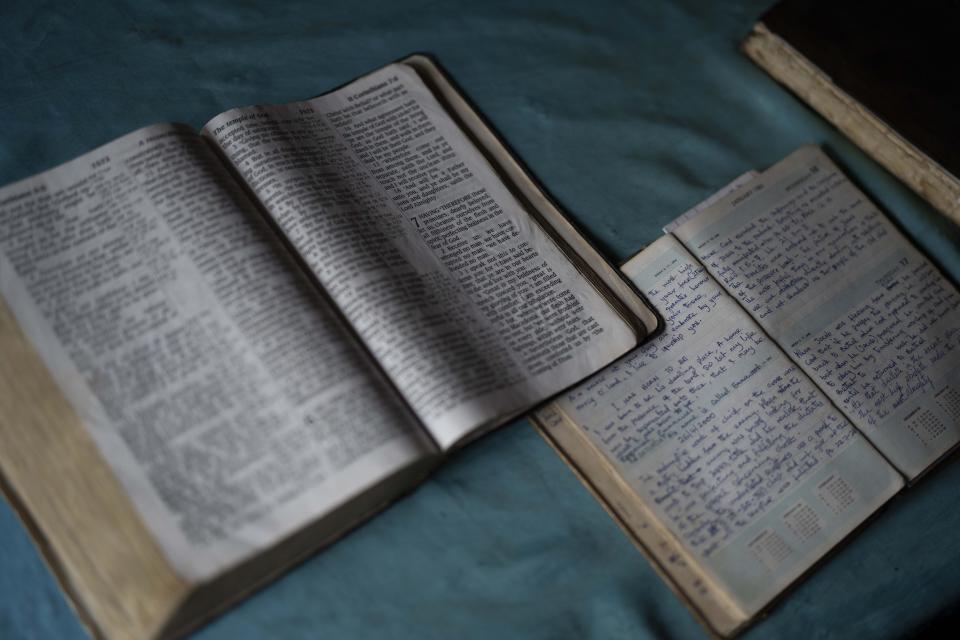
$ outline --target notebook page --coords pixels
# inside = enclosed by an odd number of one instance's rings
[[[805,147],[757,177],[742,194],[732,193],[677,230],[675,234],[851,420],[909,479],[916,477],[960,441],[960,387],[953,375],[960,366],[960,298],[956,289],[839,170],[817,147]]]

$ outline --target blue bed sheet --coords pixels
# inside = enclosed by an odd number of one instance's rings
[[[0,7],[0,184],[31,175],[147,123],[174,120],[198,125],[231,106],[307,98],[412,52],[432,53],[568,212],[614,260],[623,259],[657,237],[663,224],[748,168],[764,168],[807,141],[822,144],[891,216],[956,279],[960,276],[960,233],[739,53],[737,44],[771,1],[708,2],[391,1],[281,2],[8,2]],[[197,639],[300,638],[700,638],[704,632],[617,527],[526,421],[520,419],[466,448],[410,496],[200,630]],[[950,620],[960,596],[960,464],[953,458],[896,499],[857,536],[783,599],[746,637],[902,637]],[[74,639],[85,635],[8,505],[0,505],[0,637]]]

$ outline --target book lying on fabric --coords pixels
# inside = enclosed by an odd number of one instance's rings
[[[744,51],[767,72],[814,108],[859,146],[949,218],[960,224],[960,149],[957,144],[956,114],[960,111],[960,89],[942,74],[957,59],[956,31],[960,18],[960,5],[954,2],[900,3],[870,4],[832,0],[783,0],[764,15],[743,44]]]
[[[622,268],[665,318],[664,329],[653,340],[537,411],[533,417],[539,429],[641,548],[668,583],[713,632],[729,637],[756,618],[772,601],[904,486],[925,472],[960,441],[960,293],[837,168],[817,147],[804,147],[762,174],[748,175],[628,261]]]
[[[92,633],[112,639],[177,636],[408,491],[452,449],[580,381],[626,353],[657,328],[658,319],[626,279],[579,235],[431,60],[415,55],[310,101],[235,109],[214,117],[201,131],[169,123],[140,129],[73,161],[0,190],[0,411],[0,467],[6,492]]]

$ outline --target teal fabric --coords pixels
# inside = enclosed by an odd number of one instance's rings
[[[571,216],[615,260],[623,259],[658,236],[662,225],[745,170],[768,166],[804,142],[820,143],[955,280],[960,276],[960,233],[740,54],[736,46],[771,0],[728,2],[435,2],[426,0],[325,2],[49,2],[7,0],[0,8],[0,184],[39,172],[144,124],[172,119],[198,125],[230,106],[308,98],[411,52],[432,52]],[[414,493],[196,633],[202,639],[305,638],[699,638],[704,632],[605,513],[525,420],[519,420],[467,447]],[[782,600],[746,637],[899,637],[927,629],[935,621],[957,622],[952,613],[960,597],[960,506],[956,499],[960,464],[953,458],[895,500],[858,535]],[[10,508],[0,506],[0,637],[73,639],[84,633]]]

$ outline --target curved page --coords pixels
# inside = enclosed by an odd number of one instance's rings
[[[139,130],[62,166],[0,190],[0,292],[178,573],[193,581],[203,580],[271,545],[387,477],[433,454],[412,416],[281,249],[203,139],[183,126],[161,125]]]
[[[203,132],[215,140],[360,335],[411,406],[442,447],[449,446],[475,430],[523,410],[598,370],[638,343],[633,330],[565,256],[522,207],[410,67],[396,63],[360,79],[335,92],[306,102],[229,110],[209,122]]]
[[[590,442],[653,515],[679,542],[687,564],[696,566],[710,586],[726,595],[746,620],[754,615],[901,488],[902,479],[802,372],[673,237],[665,235],[622,267],[667,321],[663,333],[622,360],[557,399],[553,406],[587,435]],[[689,591],[686,595],[696,604],[698,593]]]

